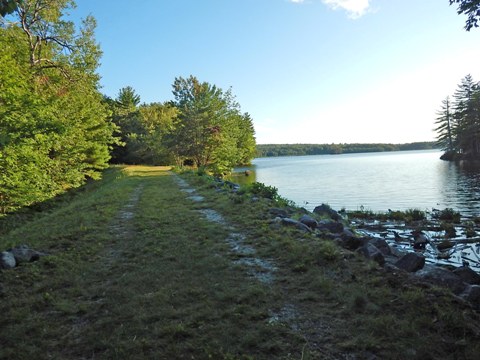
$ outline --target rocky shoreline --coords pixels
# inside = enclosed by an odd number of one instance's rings
[[[343,248],[359,254],[375,262],[389,272],[406,274],[412,281],[447,288],[460,298],[480,311],[480,239],[476,236],[480,231],[474,222],[467,219],[462,223],[459,214],[450,209],[434,210],[429,219],[422,211],[412,210],[403,220],[391,220],[386,216],[375,217],[372,213],[368,219],[353,216],[345,211],[338,212],[326,204],[320,204],[311,212],[305,209],[292,206],[273,208],[269,210],[272,227],[294,227],[302,232],[309,233],[321,239],[332,240]],[[234,193],[240,192],[240,186],[234,183],[217,179],[217,190],[227,189]]]
[[[295,213],[298,209],[286,209],[274,208],[270,210],[273,223],[283,226],[293,226],[302,231],[311,233],[321,239],[331,239],[344,248],[362,255],[375,262],[389,272],[403,272],[408,274],[413,281],[418,281],[437,286],[445,287],[477,309],[480,309],[480,274],[472,269],[469,262],[465,261],[459,266],[448,265],[432,262],[430,255],[425,253],[434,248],[439,251],[434,241],[430,238],[428,233],[418,230],[418,222],[416,230],[411,230],[412,226],[407,226],[408,230],[403,228],[403,236],[399,235],[397,231],[391,229],[392,237],[382,236],[377,234],[386,234],[384,225],[381,225],[379,221],[374,222],[377,236],[374,231],[363,223],[356,220],[349,221],[341,214],[325,204],[321,204],[314,209],[312,214],[302,209],[304,213],[296,220]],[[411,231],[411,240],[404,234]],[[398,237],[402,237],[402,245]],[[453,241],[451,247],[456,246]]]

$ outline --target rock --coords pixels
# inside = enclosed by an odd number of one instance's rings
[[[386,240],[379,238],[374,238],[370,240],[370,243],[376,247],[382,254],[383,255],[387,256],[392,255],[392,252],[390,247],[386,241]]]
[[[392,255],[398,258],[400,258],[407,254],[407,252],[403,250],[405,249],[400,249],[394,245],[390,247],[390,248]]]
[[[344,229],[341,235],[342,235],[343,238],[343,236],[350,237],[356,237],[356,236],[352,230],[348,228],[344,228]]]
[[[42,254],[36,251],[31,249],[26,245],[19,245],[10,250],[13,255],[14,256],[17,263],[18,264],[25,262],[32,262],[38,260]]]
[[[15,267],[16,266],[16,262],[15,258],[11,252],[7,251],[4,251],[0,253],[0,268],[3,269],[10,269]]]
[[[414,231],[413,233],[414,241],[413,248],[416,249],[421,250],[425,249],[426,245],[428,241],[427,236],[421,231]]]
[[[422,255],[415,253],[407,253],[407,254],[400,258],[395,264],[397,267],[408,272],[415,272],[423,268],[425,264],[425,257]]]
[[[480,307],[480,286],[478,285],[469,285],[465,290],[460,296],[465,300],[472,304],[475,308],[479,309]]]
[[[234,191],[238,191],[240,189],[240,185],[232,182],[230,181],[225,181],[224,184],[226,186]]]
[[[317,220],[316,220],[310,216],[306,215],[304,215],[298,220],[302,223],[308,226],[309,228],[314,229],[316,228],[318,224]]]
[[[459,276],[448,270],[439,267],[437,266],[431,265],[419,271],[415,275],[422,279],[426,280],[430,283],[435,285],[449,288],[452,292],[458,295],[464,291],[467,285],[465,284]]]
[[[281,221],[282,224],[288,226],[293,226],[300,230],[304,231],[305,232],[311,232],[312,230],[306,225],[296,220],[289,218],[282,218]]]
[[[368,242],[367,244],[359,248],[357,251],[363,255],[368,259],[370,259],[376,262],[380,265],[384,265],[385,263],[385,259],[383,255],[379,249],[374,246],[371,242]]]
[[[339,234],[343,232],[344,228],[343,224],[339,222],[331,220],[322,220],[318,222],[317,229],[330,232],[332,233]]]
[[[361,247],[366,245],[368,243],[369,239],[370,238],[365,237],[347,236],[349,235],[342,234],[342,236],[336,241],[340,244],[339,245],[347,249],[352,250],[356,250]]]
[[[329,205],[325,204],[321,204],[321,205],[314,208],[313,212],[321,216],[326,216],[336,221],[341,220],[341,216],[339,215],[337,211],[333,210]]]
[[[274,217],[286,218],[290,215],[289,214],[285,209],[275,208],[271,208],[270,210],[269,208],[269,213]]]
[[[462,280],[468,284],[475,285],[480,285],[480,275],[473,270],[469,267],[465,266],[463,266],[454,270],[453,273],[459,276]]]

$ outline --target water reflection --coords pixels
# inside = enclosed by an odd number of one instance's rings
[[[451,207],[459,210],[462,214],[472,216],[478,216],[480,212],[480,162],[460,162],[456,163],[448,162],[444,162],[440,165],[443,167],[440,178],[442,182],[440,189],[442,197],[440,202],[447,207]]]

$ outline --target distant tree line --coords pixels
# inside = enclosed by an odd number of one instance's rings
[[[440,110],[437,113],[436,125],[437,139],[438,146],[442,148],[445,152],[441,158],[445,160],[480,160],[480,84],[474,81],[471,75],[467,75],[461,81],[452,97],[448,96],[443,100]]]
[[[79,26],[65,19],[64,14],[76,6],[74,0],[0,0],[0,215],[50,198],[67,190],[84,184],[87,179],[98,179],[111,160],[117,163],[169,165],[175,163],[182,165],[187,163],[207,169],[218,175],[222,175],[238,164],[247,164],[255,155],[255,139],[251,116],[242,112],[230,89],[226,91],[192,77],[175,79],[173,86],[174,101],[160,103],[140,104],[140,98],[130,86],[121,89],[116,99],[110,99],[100,92],[98,69],[101,51],[94,37],[96,22],[90,15]]]
[[[257,156],[260,157],[297,156],[308,155],[328,155],[352,153],[382,152],[389,151],[423,150],[435,148],[435,142],[413,142],[415,143],[397,144],[383,144],[379,143],[365,144],[285,144],[257,144]]]

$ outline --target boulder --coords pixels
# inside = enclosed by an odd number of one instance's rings
[[[385,240],[381,238],[374,238],[370,240],[370,243],[376,247],[384,256],[387,256],[392,255],[392,252],[390,247],[386,241],[387,240]]]
[[[299,221],[289,218],[281,218],[281,221],[282,225],[291,226],[293,226],[300,230],[304,231],[305,232],[310,232],[312,231],[308,226],[304,224]]]
[[[425,249],[427,242],[428,244],[428,239],[426,235],[426,234],[421,231],[415,231],[411,234],[413,234],[414,240],[413,248],[418,250],[422,250]]]
[[[42,254],[36,251],[31,249],[26,245],[19,245],[10,250],[13,255],[14,256],[17,263],[18,264],[25,262],[32,262],[38,260]]]
[[[337,241],[339,245],[347,249],[352,250],[356,250],[361,247],[366,245],[369,241],[370,240],[368,237],[364,237],[348,236],[350,235],[344,233],[341,236]]]
[[[424,267],[425,263],[425,258],[423,255],[415,253],[407,253],[407,254],[400,258],[395,264],[397,267],[408,272],[415,272],[422,269]]]
[[[378,264],[383,266],[385,263],[385,258],[380,250],[374,246],[371,242],[368,242],[368,243],[360,248],[356,251],[363,255],[368,259],[370,259],[378,263]]]
[[[3,269],[10,269],[15,267],[16,265],[16,261],[14,256],[11,252],[7,251],[4,251],[0,253],[0,268]]]
[[[302,223],[308,226],[309,228],[314,229],[316,228],[318,224],[317,220],[308,215],[304,215],[298,220]]]
[[[480,306],[480,285],[469,285],[465,290],[460,296],[465,300],[472,304],[472,306],[479,310]]]
[[[339,234],[343,232],[344,228],[343,224],[339,222],[331,220],[322,220],[318,222],[317,229],[321,230],[322,231],[327,231],[331,233]]]
[[[427,280],[428,282],[438,286],[449,288],[452,292],[458,295],[462,293],[465,289],[467,285],[465,284],[459,276],[450,271],[434,265],[430,265],[419,271],[415,275],[424,280]]]
[[[454,270],[453,273],[459,276],[462,280],[468,284],[475,285],[480,285],[480,274],[477,273],[469,267],[465,266],[463,266]]]
[[[270,210],[269,208],[269,213],[274,217],[286,218],[289,217],[289,213],[284,209],[276,208],[271,208]]]
[[[321,216],[325,216],[337,221],[341,220],[341,216],[339,215],[337,211],[333,210],[329,205],[325,204],[321,204],[321,205],[314,208],[313,212]]]

